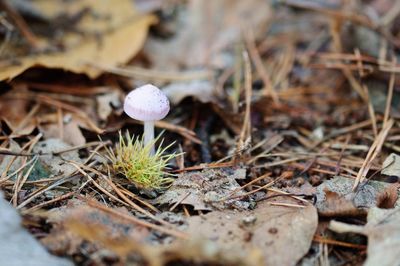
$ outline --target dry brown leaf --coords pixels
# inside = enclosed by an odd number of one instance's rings
[[[145,46],[145,51],[148,55],[157,69],[177,69],[181,66],[188,67],[211,65],[218,67],[223,67],[231,63],[232,59],[223,52],[234,43],[240,41],[242,28],[252,27],[257,37],[266,30],[267,25],[267,21],[270,17],[271,11],[268,1],[260,0],[249,0],[245,1],[235,0],[217,0],[213,1],[193,0],[189,1],[188,10],[184,10],[187,21],[178,32],[176,37],[167,43],[165,40],[149,39]]]
[[[355,180],[338,176],[330,180],[326,181],[317,187],[316,199],[316,205],[319,215],[328,217],[359,216],[366,215],[369,208],[378,206],[380,194],[388,188],[389,184],[376,181],[369,181],[360,185],[357,191],[353,192],[352,188]]]
[[[132,224],[109,214],[83,204],[79,201],[70,201],[68,206],[53,210],[49,214],[49,220],[53,225],[53,231],[41,241],[47,248],[60,254],[72,254],[77,251],[81,243],[85,240],[92,242],[95,245],[100,244],[113,251],[120,256],[126,256],[129,251],[136,247],[136,244],[143,241],[147,237],[149,232],[146,228],[133,226]]]
[[[66,29],[59,41],[65,48],[54,52],[46,52],[35,54],[31,54],[28,49],[22,54],[15,48],[13,43],[9,43],[6,48],[8,61],[3,60],[0,80],[11,79],[33,66],[42,66],[50,68],[59,68],[78,73],[84,73],[93,78],[101,74],[100,70],[88,65],[88,63],[112,66],[125,63],[135,55],[143,45],[149,27],[154,21],[154,17],[147,15],[141,15],[136,12],[132,1],[128,0],[104,1],[91,0],[73,1],[54,0],[50,1],[37,0],[32,3],[47,16],[54,19],[63,16],[71,18],[83,15],[76,25],[71,25],[77,27],[73,31]],[[45,40],[51,45],[57,45],[52,42],[53,36]],[[15,59],[19,61],[15,65]]]
[[[235,249],[236,254],[245,253],[253,249],[258,249],[264,254],[264,265],[295,265],[308,251],[318,223],[317,210],[312,206],[307,206],[303,208],[293,208],[278,206],[272,206],[265,202],[261,202],[255,210],[239,212],[233,211],[215,211],[202,216],[190,217],[188,233],[193,237],[202,237],[214,241],[228,252]]]
[[[212,242],[198,239],[198,238],[180,241],[168,246],[156,246],[148,244],[149,236],[149,231],[144,228],[134,226],[124,220],[88,206],[79,201],[71,200],[67,206],[51,211],[47,214],[49,222],[53,225],[53,229],[48,236],[42,239],[42,242],[47,248],[60,255],[73,254],[77,253],[84,243],[85,252],[89,253],[94,252],[100,249],[110,251],[103,254],[115,254],[120,262],[124,265],[130,262],[135,262],[140,261],[139,265],[159,266],[164,265],[178,264],[181,262],[186,265],[196,264],[217,265],[227,265],[238,266],[245,265],[254,266],[261,265],[262,259],[261,253],[255,249],[251,250],[247,253],[228,253],[221,247]]]
[[[366,214],[366,210],[357,208],[352,201],[351,196],[347,197],[334,192],[328,190],[324,190],[325,194],[325,201],[323,205],[325,207],[319,209],[320,215],[329,217],[342,216],[358,216]]]

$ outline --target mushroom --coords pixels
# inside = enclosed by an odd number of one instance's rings
[[[155,86],[150,84],[146,84],[130,92],[126,97],[124,103],[124,112],[130,117],[144,122],[144,145],[154,142],[154,122],[162,119],[167,115],[170,109],[169,101],[165,94],[159,89]],[[155,153],[154,145],[153,144],[150,150],[150,155],[154,155]]]

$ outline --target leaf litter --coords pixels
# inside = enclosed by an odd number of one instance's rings
[[[398,233],[397,223],[399,179],[398,68],[399,4],[394,1],[249,1],[111,1],[19,1],[0,1],[0,78],[3,82],[0,91],[0,186],[6,198],[20,213],[25,228],[52,253],[80,265],[357,265],[396,264]],[[140,123],[127,118],[122,111],[123,98],[128,91],[147,83],[158,85],[168,96],[172,104],[171,112],[166,119],[155,123],[157,133],[163,128],[163,140],[157,143],[167,156],[177,153],[164,173],[172,182],[150,195],[137,183],[131,181],[123,171],[115,172],[106,152],[118,145],[118,130],[140,137],[142,130]]]
[[[195,210],[220,210],[228,208],[248,209],[251,205],[249,201],[233,200],[229,200],[229,197],[233,194],[240,196],[243,192],[239,191],[240,187],[234,178],[243,178],[240,176],[235,175],[236,170],[214,170],[210,169],[200,172],[196,171],[180,174],[167,191],[156,199],[156,204],[167,204],[171,206],[178,204],[184,204],[193,206]],[[238,191],[240,193],[234,193]]]
[[[233,211],[215,211],[205,215],[189,218],[189,227],[188,232],[195,237],[207,238],[209,240],[214,241],[229,252],[248,254],[254,249],[263,254],[263,265],[294,265],[307,253],[312,241],[318,223],[317,210],[311,205],[292,208],[280,206],[273,206],[266,202],[261,202],[254,210],[241,212]],[[290,245],[290,251],[284,256],[274,256]]]

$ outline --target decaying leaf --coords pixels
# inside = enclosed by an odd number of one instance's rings
[[[11,79],[29,68],[36,66],[42,66],[50,68],[59,68],[78,73],[84,73],[93,78],[99,75],[101,71],[87,64],[101,64],[112,66],[125,63],[137,53],[143,44],[149,27],[155,20],[152,16],[138,14],[135,10],[133,3],[129,0],[103,1],[90,0],[76,1],[66,1],[60,0],[48,1],[36,0],[31,3],[46,16],[53,20],[63,18],[74,18],[78,21],[64,21],[59,26],[64,25],[64,29],[60,29],[55,33],[62,33],[57,36],[41,36],[48,47],[62,46],[62,49],[54,49],[34,54],[30,53],[29,48],[22,51],[12,43],[7,43],[5,48],[7,52],[0,75],[0,80]],[[33,32],[36,29],[31,24]],[[15,59],[19,61],[15,65]],[[57,43],[53,40],[57,38]]]
[[[291,208],[279,206],[272,206],[267,202],[261,202],[255,210],[239,212],[235,211],[215,211],[202,216],[190,217],[188,221],[189,223],[188,233],[193,237],[201,237],[214,241],[221,247],[230,253],[234,250],[237,254],[246,253],[253,249],[257,249],[261,251],[264,257],[264,265],[296,265],[297,261],[308,251],[315,231],[317,227],[318,221],[317,212],[315,208],[311,205],[304,208]]]
[[[185,98],[191,96],[203,103],[207,103],[210,102],[215,101],[215,96],[214,85],[209,81],[205,81],[194,80],[196,81],[177,83],[173,83],[163,88],[163,92],[167,95],[171,103],[176,105]]]
[[[49,214],[48,221],[53,224],[53,229],[51,234],[41,240],[43,244],[49,249],[60,254],[72,254],[76,252],[84,240],[91,241],[93,245],[102,244],[120,256],[126,256],[129,250],[133,247],[129,245],[123,249],[119,242],[132,243],[138,243],[143,241],[149,234],[148,229],[141,227],[135,227],[130,223],[94,208],[90,207],[79,201],[71,200],[68,205],[58,209],[52,210]]]
[[[366,208],[357,208],[353,201],[354,194],[350,192],[350,193],[346,195],[342,195],[332,191],[324,190],[325,198],[323,202],[319,204],[319,214],[323,216],[331,217],[338,216],[361,216],[366,214]]]
[[[48,220],[53,226],[52,232],[41,240],[44,245],[50,250],[59,254],[75,254],[79,249],[84,247],[86,252],[95,252],[99,249],[108,251],[97,255],[105,256],[120,260],[122,264],[137,263],[140,265],[161,266],[182,263],[193,264],[232,265],[243,265],[256,266],[262,264],[262,256],[260,252],[254,248],[246,253],[240,251],[232,253],[227,253],[224,248],[211,241],[207,241],[199,238],[191,238],[179,241],[167,246],[156,246],[149,244],[154,240],[154,236],[145,228],[135,226],[124,220],[88,206],[81,201],[71,200],[68,205],[51,211],[47,214]],[[112,254],[118,255],[118,257],[113,257]]]
[[[180,262],[191,264],[205,264],[209,263],[213,265],[243,265],[255,266],[260,265],[262,258],[260,252],[254,250],[245,254],[241,254],[236,252],[232,254],[226,253],[224,249],[212,242],[198,239],[191,239],[178,242],[168,246],[155,246],[143,241],[147,235],[148,231],[141,232],[130,224],[127,224],[111,216],[92,209],[86,206],[81,206],[69,211],[68,215],[61,215],[62,219],[57,218],[58,221],[52,234],[41,240],[50,250],[63,254],[73,254],[77,250],[84,240],[89,242],[91,246],[85,245],[86,249],[94,247],[109,251],[102,253],[110,257],[110,252],[116,254],[121,263],[127,264],[132,263],[140,265],[147,265],[154,266],[169,265]]]
[[[386,183],[375,181],[369,181],[360,186],[357,191],[353,192],[352,189],[354,183],[353,179],[344,178],[338,176],[318,186],[316,195],[317,199],[316,205],[319,215],[331,217],[348,216],[355,216],[366,215],[369,208],[379,205],[379,200],[380,194],[390,185]]]
[[[368,223],[364,226],[352,225],[335,221],[330,222],[330,229],[339,233],[347,233],[349,232],[361,234],[368,236],[368,247],[367,252],[368,254],[367,259],[364,265],[369,266],[377,265],[384,266],[398,265],[399,259],[398,255],[400,254],[400,209],[398,208],[387,210],[374,207],[369,210],[367,220],[368,218]]]
[[[223,200],[235,190],[239,188],[238,183],[234,180],[237,176],[233,170],[215,170],[209,169],[198,172],[190,172],[181,174],[168,190],[162,195],[155,200],[159,204],[172,204],[176,203],[192,205],[195,210],[204,210],[223,209],[233,205],[234,206],[241,209],[245,209],[249,207],[249,203],[245,201],[235,200]],[[239,195],[243,192],[239,191],[234,195]]]
[[[209,1],[195,0],[189,2],[189,7],[187,11],[184,15],[188,18],[182,29],[178,32],[177,36],[167,43],[165,40],[149,39],[146,43],[144,50],[149,56],[156,68],[161,69],[165,69],[178,68],[179,66],[190,67],[202,66],[209,64],[219,67],[230,65],[233,60],[228,54],[223,52],[232,44],[240,40],[243,27],[252,27],[257,37],[265,30],[271,10],[268,1],[258,0],[241,1],[235,0],[225,0]]]

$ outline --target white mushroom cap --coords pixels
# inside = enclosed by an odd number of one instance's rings
[[[144,121],[151,121],[160,120],[164,118],[168,113],[170,109],[169,101],[165,94],[155,86],[148,84],[136,89],[130,92],[126,97],[124,103],[124,112],[129,116],[137,120]]]

